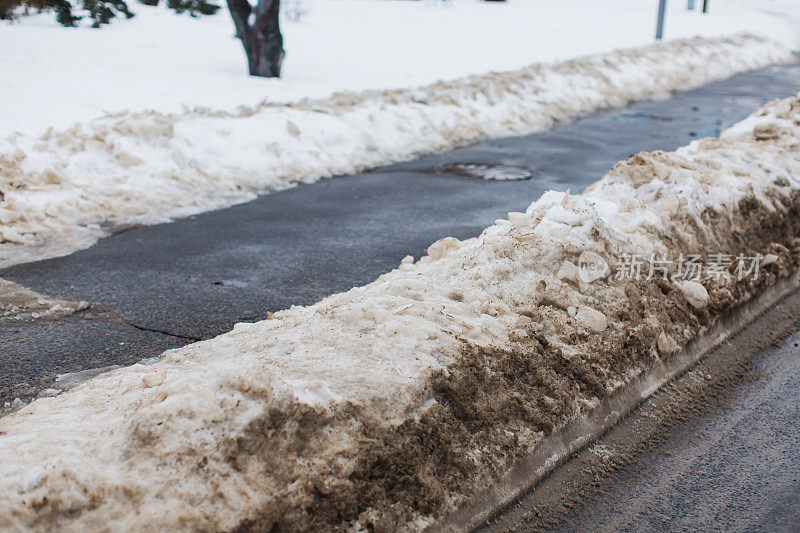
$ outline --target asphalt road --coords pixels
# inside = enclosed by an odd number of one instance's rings
[[[605,532],[630,531],[711,531],[800,532],[800,330],[800,293],[795,293],[684,375],[671,382],[596,443],[576,455],[484,528],[484,532],[516,531]]]
[[[455,151],[352,176],[341,177],[268,195],[249,203],[163,225],[131,229],[67,257],[16,266],[0,272],[0,276],[45,294],[71,300],[87,300],[92,309],[58,322],[0,323],[0,402],[21,395],[33,395],[60,373],[110,365],[125,365],[197,339],[209,338],[230,329],[236,322],[260,320],[270,311],[314,302],[327,295],[363,284],[396,266],[404,255],[421,256],[430,243],[444,236],[471,237],[509,211],[522,211],[547,188],[580,190],[604,174],[616,162],[642,150],[675,149],[698,137],[716,135],[720,129],[741,119],[769,99],[791,95],[800,88],[800,66],[796,65],[768,68],[679,94],[666,101],[637,103],[625,109],[600,113],[534,135],[489,141]],[[526,181],[486,181],[437,172],[441,165],[454,162],[498,164],[527,169],[534,177]]]
[[[713,531],[800,531],[800,386],[800,333],[795,333],[786,343],[755,360],[747,381],[732,397],[728,398],[712,412],[673,429],[672,434],[658,449],[639,458],[616,475],[613,488],[557,525],[555,531]]]

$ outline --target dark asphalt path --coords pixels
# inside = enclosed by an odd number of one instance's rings
[[[35,387],[57,373],[113,364],[129,364],[194,339],[208,338],[230,329],[236,322],[262,319],[267,312],[317,301],[327,295],[360,285],[395,267],[406,254],[419,257],[430,243],[444,236],[471,237],[509,211],[522,211],[547,188],[581,190],[621,160],[641,150],[674,149],[697,137],[713,136],[769,99],[788,96],[800,89],[800,67],[793,65],[764,69],[676,95],[668,101],[638,103],[625,109],[596,114],[539,134],[484,142],[470,147],[358,175],[326,180],[261,197],[250,203],[161,225],[133,229],[103,240],[91,248],[65,257],[0,270],[0,276],[42,293],[66,299],[90,301],[95,310],[59,323],[0,324],[0,400]],[[449,162],[471,162],[509,165],[531,170],[535,177],[529,181],[493,182],[436,173],[437,166]]]

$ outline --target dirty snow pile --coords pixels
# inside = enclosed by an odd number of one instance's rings
[[[264,322],[237,325],[231,333],[165,353],[157,362],[115,370],[54,398],[41,399],[0,420],[0,529],[85,531],[115,528],[145,530],[224,530],[237,528],[318,530],[328,528],[418,529],[441,517],[490,484],[554,430],[594,407],[659,358],[667,358],[737,305],[797,269],[800,246],[800,95],[771,103],[718,139],[701,139],[673,153],[640,153],[619,164],[581,196],[549,191],[522,213],[512,213],[469,241],[445,238],[431,245],[425,258],[405,258],[398,268],[365,286],[329,297],[314,305],[283,310]],[[621,254],[685,254],[715,251],[764,255],[759,277],[723,277],[690,281],[619,277]],[[580,269],[578,258],[589,254],[604,268]]]
[[[410,158],[491,137],[532,132],[578,114],[699,85],[746,70],[790,59],[792,55],[779,43],[747,34],[723,38],[682,40],[551,64],[538,64],[515,71],[474,76],[419,88],[336,94],[330,98],[282,104],[264,103],[230,112],[198,109],[172,114],[153,112],[121,112],[63,129],[51,129],[41,136],[11,135],[0,143],[0,267],[67,253],[88,246],[119,224],[153,223],[250,200],[259,192]]]

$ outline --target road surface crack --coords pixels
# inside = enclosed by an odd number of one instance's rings
[[[161,334],[177,338],[191,341],[196,342],[204,340],[203,338],[174,333],[164,330],[156,328],[152,328],[139,325],[132,322],[127,321],[120,319],[120,321],[138,330]]]

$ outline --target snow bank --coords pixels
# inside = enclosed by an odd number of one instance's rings
[[[214,530],[244,527],[316,530],[331,528],[420,529],[490,484],[554,430],[592,408],[660,358],[668,358],[737,305],[797,269],[800,240],[800,95],[770,104],[717,139],[702,139],[673,153],[640,153],[619,164],[581,196],[549,191],[522,213],[512,213],[471,240],[441,239],[420,260],[404,259],[399,267],[370,284],[328,298],[310,307],[294,307],[256,324],[239,324],[227,335],[172,351],[155,363],[117,370],[54,398],[40,399],[0,422],[0,530],[57,529],[76,531],[107,529]],[[759,277],[720,276],[691,281],[621,277],[623,254],[670,256],[713,252],[765,256]]]
[[[88,302],[75,302],[50,298],[20,286],[17,284],[0,279],[0,324],[4,321],[21,321],[63,318],[88,307]]]
[[[312,8],[299,24],[286,19],[283,24],[287,53],[281,79],[259,79],[246,76],[244,55],[225,6],[216,16],[192,18],[160,8],[135,4],[136,18],[116,21],[99,31],[88,28],[65,30],[57,26],[52,15],[29,16],[13,24],[0,23],[0,138],[17,131],[36,136],[51,126],[61,130],[78,121],[87,121],[108,112],[154,110],[162,112],[180,112],[184,106],[231,110],[240,105],[255,105],[267,98],[272,103],[327,98],[336,92],[415,87],[476,74],[516,70],[537,62],[554,62],[653,43],[658,2],[621,0],[511,0],[502,3],[473,0],[452,0],[447,8],[433,8],[426,1],[345,0],[303,0]],[[665,39],[729,36],[744,31],[776,39],[792,49],[800,49],[800,4],[795,0],[716,0],[708,14],[686,11],[686,2],[668,2]]]
[[[155,223],[252,199],[259,192],[351,172],[487,138],[536,131],[578,114],[695,86],[742,71],[792,58],[782,45],[760,37],[741,35],[729,38],[684,40],[583,58],[550,65],[534,65],[514,72],[489,74],[433,84],[424,88],[337,94],[328,99],[282,104],[265,103],[231,112],[197,109],[175,114],[151,112],[113,114],[63,130],[49,130],[39,138],[13,135],[0,143],[0,189],[6,197],[0,201],[0,266],[68,253],[89,245],[116,225]]]

